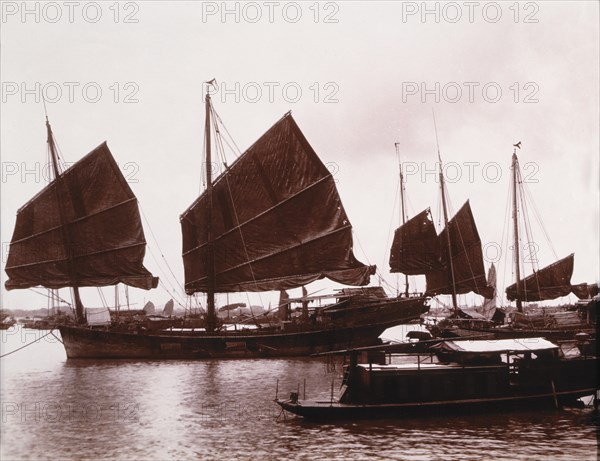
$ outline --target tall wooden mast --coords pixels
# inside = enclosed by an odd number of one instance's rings
[[[398,159],[399,168],[400,188],[400,212],[401,216],[400,220],[402,225],[404,225],[406,221],[405,200],[405,196],[404,181],[403,176],[402,165],[400,161],[399,147],[399,143],[395,143],[396,152]],[[408,298],[409,290],[409,285],[408,276],[409,275],[405,274],[405,294]]]
[[[436,122],[434,117],[434,124],[436,139],[438,158],[440,169],[439,176],[441,191],[441,196],[443,213],[447,239],[447,254],[449,273],[449,281],[451,282],[452,290],[452,302],[454,311],[458,309],[454,268],[452,257],[451,241],[450,230],[448,225],[449,221],[448,218],[447,203],[445,193],[445,184],[443,172],[443,166],[440,153]]]
[[[521,288],[520,265],[519,238],[518,231],[518,212],[517,189],[517,184],[519,177],[519,172],[518,159],[516,153],[516,148],[514,148],[512,159],[513,205],[513,223],[514,245],[515,266],[516,282],[516,303],[518,312],[522,312]]]
[[[48,119],[46,115],[47,141],[50,151],[51,161],[56,183],[57,181],[56,191],[61,224],[61,231],[66,253],[67,259],[69,277],[73,283],[72,287],[73,291],[73,300],[75,304],[77,322],[81,324],[86,322],[83,305],[74,275],[73,250],[73,246],[71,242],[70,233],[66,219],[66,214],[64,208],[64,203],[59,191],[63,190],[61,177],[58,165],[58,157],[56,151],[56,147],[51,127]]]
[[[213,205],[212,188],[213,190],[212,177],[211,140],[211,101],[209,91],[209,86],[207,86],[206,101],[205,105],[206,109],[205,118],[205,144],[206,166],[206,194],[208,203],[207,220],[206,227],[207,225],[207,255],[206,253],[208,267],[207,276],[207,308],[206,331],[213,332],[216,327],[216,321],[214,291],[215,283],[214,251],[212,225]]]

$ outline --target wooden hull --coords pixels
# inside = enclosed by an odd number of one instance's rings
[[[595,357],[579,357],[536,366],[524,366],[517,371],[505,365],[457,366],[422,366],[417,371],[378,367],[371,370],[367,367],[356,367],[354,377],[347,381],[340,400],[320,401],[298,400],[296,396],[287,400],[276,400],[277,404],[287,411],[309,419],[397,418],[396,417],[482,410],[499,412],[509,408],[520,409],[538,407],[555,408],[561,405],[575,404],[578,398],[595,394],[598,388],[597,361]]]
[[[555,402],[555,396],[552,392],[504,397],[477,399],[468,399],[451,401],[377,404],[346,404],[337,402],[321,401],[300,401],[295,403],[289,400],[276,400],[276,403],[286,411],[311,420],[357,419],[396,418],[431,415],[432,416],[451,413],[467,413],[475,411],[487,411],[500,412],[512,409],[555,408],[557,403],[561,405],[573,404],[578,398],[595,394],[595,388],[584,388],[562,392],[557,392]]]
[[[448,329],[441,332],[439,336],[443,338],[482,339],[499,339],[512,338],[543,337],[549,340],[555,341],[562,340],[571,340],[575,339],[577,334],[583,332],[591,334],[595,334],[594,328],[584,326],[580,328],[564,329],[506,328],[473,329],[459,328]]]
[[[337,324],[327,327],[309,324],[289,326],[284,330],[264,328],[255,330],[248,330],[213,333],[199,332],[180,332],[170,331],[129,333],[85,327],[64,325],[59,327],[68,358],[176,359],[239,358],[307,356],[315,353],[380,344],[379,336],[388,328],[419,316],[426,308],[424,304],[426,298],[410,298],[403,301],[377,305],[375,310],[382,319],[377,322],[361,321],[361,315],[352,315],[352,322],[348,321],[345,326]],[[362,320],[371,320],[373,311],[368,309],[366,314],[362,316]]]

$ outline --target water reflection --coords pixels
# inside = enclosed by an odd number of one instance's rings
[[[273,403],[277,379],[280,397],[306,384],[307,397],[328,398],[333,378],[336,391],[341,381],[341,362],[330,363],[325,359],[274,359],[268,360],[180,361],[67,360],[60,342],[43,340],[2,360],[2,384],[0,394],[2,402],[2,459],[256,459],[395,459],[418,460],[445,459],[553,459],[575,461],[596,459],[596,424],[590,408],[530,413],[476,414],[318,425],[297,419],[276,419],[281,410]],[[22,333],[2,333],[2,354],[24,344]],[[36,333],[27,333],[26,339],[31,340]]]

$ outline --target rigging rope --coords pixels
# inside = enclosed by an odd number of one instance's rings
[[[541,228],[554,256],[555,259],[558,259],[558,257],[554,247],[547,231],[541,218],[541,216],[531,193],[528,186],[525,184],[523,189],[525,193],[527,201],[532,205],[535,217]]]
[[[180,294],[177,289],[178,287],[184,293],[184,288],[182,284],[181,284],[172,270],[161,249],[158,243],[158,241],[146,216],[141,205],[139,205],[142,216],[158,250],[169,272],[173,278],[176,284],[173,284],[169,277],[165,277],[170,285],[174,293]],[[151,255],[155,260],[160,268],[161,265],[158,262],[150,246],[148,246]],[[181,306],[185,308],[184,304],[181,303],[180,300],[176,299],[177,303]],[[161,270],[164,275],[168,275],[167,273]],[[172,295],[176,298],[178,296]]]
[[[108,308],[108,304],[106,300],[103,292],[100,287],[97,287],[97,290],[99,294],[103,307],[104,307]]]
[[[52,329],[51,331],[44,335],[31,342],[20,347],[14,350],[4,354],[0,355],[0,358],[3,358],[19,351],[39,341],[45,337],[50,335],[54,333]]]

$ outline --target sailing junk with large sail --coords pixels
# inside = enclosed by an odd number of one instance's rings
[[[315,309],[310,317],[299,321],[284,321],[275,326],[222,332],[217,325],[213,295],[218,292],[281,290],[297,287],[325,277],[349,285],[366,285],[375,268],[360,263],[353,254],[351,228],[330,173],[305,139],[289,112],[232,164],[213,182],[207,170],[207,189],[181,216],[186,293],[207,292],[207,331],[176,330],[124,332],[103,328],[67,325],[59,326],[68,358],[185,358],[291,356],[379,343],[379,336],[386,328],[414,319],[427,310],[426,297],[421,295],[393,298],[382,296],[379,288],[345,289],[333,305]],[[46,283],[44,273],[40,273],[25,286],[84,286],[84,281],[93,286],[123,282],[146,288],[155,281],[134,257],[143,257],[143,235],[139,221],[135,226],[128,222],[124,232],[128,234],[116,247],[129,249],[122,252],[124,261],[117,261],[118,274],[88,276],[88,269],[78,249],[72,256],[59,258],[68,275],[62,284]],[[74,180],[68,183],[71,209],[78,210],[80,194],[84,205],[93,202],[94,190]],[[92,207],[88,213],[93,231],[111,236],[120,231],[95,216],[101,212]],[[74,234],[87,220],[81,211],[69,211],[64,222],[65,234]],[[210,165],[210,122],[212,110],[207,94],[206,144],[207,165]],[[133,193],[124,199],[103,184],[106,195],[120,197],[110,210],[119,209],[126,199],[135,204]],[[27,223],[18,223],[13,251],[17,250]],[[70,172],[88,171],[76,165],[61,176],[76,178],[84,175]],[[104,251],[92,246],[91,258]],[[82,239],[94,234],[87,226]],[[41,230],[35,229],[28,235],[37,235]],[[130,220],[121,215],[118,222]],[[85,247],[86,241],[76,241]]]
[[[587,284],[571,285],[571,279],[574,263],[574,253],[532,273],[525,278],[521,278],[521,267],[519,229],[519,204],[524,209],[524,195],[522,189],[523,183],[515,148],[512,158],[512,204],[513,238],[515,283],[507,287],[505,291],[508,301],[516,301],[517,312],[511,314],[511,325],[484,325],[479,322],[463,322],[458,318],[447,322],[443,321],[432,329],[440,336],[466,336],[489,337],[520,337],[532,335],[543,335],[548,338],[557,339],[572,339],[578,331],[592,332],[589,315],[583,315],[587,320],[582,319],[576,312],[558,312],[547,314],[544,309],[539,313],[524,314],[522,303],[551,300],[574,293],[581,299],[591,298],[598,288]],[[584,310],[593,308],[593,301],[583,305]],[[429,276],[427,280],[429,289]]]
[[[60,174],[54,139],[50,125],[47,121],[48,142],[54,175],[54,180],[19,210],[6,266],[6,272],[9,278],[5,284],[7,290],[28,288],[38,286],[54,289],[72,287],[75,293],[78,322],[85,323],[84,313],[78,291],[78,287],[100,287],[122,283],[136,288],[149,289],[157,286],[158,281],[143,265],[145,250],[145,241],[136,198],[119,169],[106,143],[100,145],[64,172]]]

